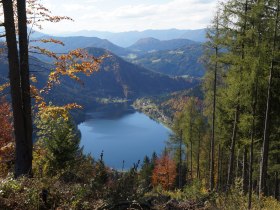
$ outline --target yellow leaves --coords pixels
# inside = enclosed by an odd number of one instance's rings
[[[40,107],[38,115],[42,119],[48,120],[49,119],[55,119],[61,117],[62,117],[66,120],[70,119],[69,118],[69,110],[70,110],[78,108],[82,108],[81,106],[75,103],[71,103],[73,104],[69,104],[62,106],[47,105],[43,107]]]
[[[68,104],[63,107],[67,110],[76,109],[82,109],[82,106],[75,103],[70,103],[72,104]]]
[[[0,85],[0,92],[4,91],[4,90],[10,86],[10,84],[8,83],[4,83],[6,84]]]
[[[50,73],[48,82],[46,88],[49,89],[55,84],[59,84],[59,80],[60,76],[67,76],[81,83],[82,83],[80,79],[77,75],[78,73],[82,73],[88,76],[90,76],[93,72],[98,71],[100,63],[101,63],[104,58],[108,57],[108,55],[104,55],[100,57],[97,58],[88,54],[85,50],[80,49],[76,49],[71,51],[67,54],[56,56],[55,69]]]
[[[37,78],[33,75],[32,74],[30,78],[31,82],[37,83]]]
[[[39,53],[45,54],[55,59],[55,67],[49,75],[47,83],[45,87],[40,90],[35,87],[36,86],[31,85],[31,90],[32,96],[35,100],[37,108],[42,109],[50,111],[50,110],[54,111],[52,113],[60,114],[64,117],[67,117],[64,110],[68,110],[72,109],[81,108],[81,106],[74,104],[68,104],[64,106],[59,108],[60,107],[48,106],[46,103],[42,94],[48,94],[49,90],[56,84],[60,84],[60,78],[63,76],[67,76],[76,81],[82,83],[81,79],[78,76],[78,74],[82,73],[89,76],[94,72],[98,70],[100,64],[104,58],[108,57],[108,55],[104,55],[97,58],[88,54],[85,50],[79,49],[73,50],[66,54],[58,55],[53,52],[47,50],[43,48],[37,47],[32,47],[40,52]],[[31,76],[31,81],[35,82],[37,81],[35,76]],[[47,43],[48,41],[59,43],[59,41],[53,40],[43,40]]]
[[[61,41],[56,39],[50,38],[48,39],[43,39],[35,40],[31,40],[31,42],[38,42],[47,43],[51,43],[58,44],[64,46],[65,44]]]
[[[60,76],[67,76],[81,83],[82,83],[80,79],[77,75],[78,73],[82,73],[88,76],[99,69],[99,66],[103,59],[109,56],[106,54],[97,58],[93,56],[88,54],[85,50],[81,49],[77,49],[73,50],[66,54],[59,55],[53,52],[41,47],[35,46],[31,46],[31,49],[36,50],[32,53],[42,54],[55,59],[54,63],[55,67],[49,75],[48,81],[44,91],[48,91],[55,84],[60,84]],[[53,39],[42,39],[36,41],[41,41],[45,43],[52,43],[64,45],[61,41]]]
[[[76,81],[82,84],[82,82],[78,75],[81,73],[90,76],[94,72],[98,70],[100,64],[105,57],[109,57],[106,55],[97,58],[88,54],[87,52],[81,49],[72,50],[68,53],[62,54],[58,54],[52,51],[42,47],[36,46],[29,46],[31,53],[39,54],[47,56],[54,60],[54,67],[49,74],[47,84],[40,90],[35,87],[36,86],[31,86],[31,90],[32,96],[35,100],[36,104],[39,109],[44,109],[48,107],[44,99],[43,94],[47,94],[52,87],[56,84],[60,84],[60,80],[62,76],[67,76]],[[42,23],[47,21],[48,22],[56,23],[64,20],[68,20],[73,21],[73,19],[67,16],[59,16],[53,15],[49,9],[40,3],[40,0],[27,0],[27,22],[30,26],[32,34],[32,28],[37,27],[38,29],[42,29]],[[64,46],[64,44],[62,41],[51,38],[43,38],[36,40],[32,40],[29,42],[39,42],[48,44],[49,43],[58,44]],[[81,108],[79,105],[70,104],[63,107],[67,109]],[[31,82],[37,82],[36,77],[31,77]],[[16,8],[16,0],[14,5]],[[1,86],[0,89],[1,92]]]
[[[42,92],[35,87],[36,86],[30,85],[31,98],[32,96],[35,100],[35,102],[37,106],[37,107],[41,108],[39,107],[44,107],[46,104],[43,97],[41,95]]]
[[[44,119],[51,119],[55,118],[62,117],[66,119],[68,119],[68,114],[67,110],[63,107],[51,106],[48,106],[44,107],[44,109],[41,109],[39,113],[39,114],[42,119],[46,118]]]
[[[55,59],[58,59],[57,54],[51,51],[44,48],[43,48],[36,46],[30,46],[31,50],[32,49],[36,51],[30,51],[33,53],[38,54],[42,54]]]

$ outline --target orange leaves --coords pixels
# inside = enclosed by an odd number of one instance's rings
[[[61,41],[56,39],[50,38],[48,39],[43,39],[35,40],[31,40],[31,42],[35,42],[50,43],[59,44],[63,46],[64,46],[64,43]]]
[[[82,106],[78,105],[79,104],[73,103],[67,104],[63,106],[59,106],[47,105],[47,104],[41,94],[45,90],[38,90],[35,86],[31,85],[31,92],[32,96],[35,100],[37,108],[42,112],[43,111],[49,115],[51,113],[52,113],[52,117],[63,116],[64,119],[68,118],[68,111],[74,109],[82,109]]]
[[[36,51],[31,51],[31,53],[40,54],[42,54],[55,59],[58,59],[57,54],[51,51],[44,48],[43,48],[36,46],[30,46],[30,48],[35,50]]]
[[[5,162],[9,161],[13,158],[14,154],[14,141],[13,130],[12,117],[12,113],[9,105],[4,98],[0,98],[0,123],[1,127],[0,132],[0,162]]]
[[[33,50],[32,53],[42,54],[47,56],[55,60],[54,63],[55,67],[49,75],[48,82],[45,89],[47,90],[51,88],[55,84],[60,84],[60,76],[68,76],[73,79],[81,83],[83,83],[77,75],[78,73],[82,73],[88,76],[94,72],[98,70],[100,64],[104,58],[108,57],[108,54],[104,55],[97,58],[93,56],[88,54],[85,50],[81,49],[76,49],[69,52],[65,54],[58,54],[41,47],[35,46],[31,46]],[[37,41],[41,41],[45,43],[52,43],[64,45],[61,41],[53,39],[43,39],[41,40],[35,40]]]
[[[55,66],[56,66],[54,70],[50,73],[48,82],[47,87],[48,89],[52,87],[55,83],[59,84],[59,77],[62,76],[68,76],[73,79],[81,83],[83,82],[80,79],[77,75],[78,73],[82,73],[88,76],[92,74],[94,72],[98,70],[100,64],[104,58],[108,57],[108,55],[104,55],[98,58],[94,58],[96,57],[90,55],[84,50],[80,49],[76,49],[71,51],[67,54],[56,56]]]
[[[76,81],[82,83],[81,79],[78,76],[78,74],[84,74],[89,77],[91,74],[99,69],[100,64],[104,58],[108,57],[108,54],[104,55],[97,58],[93,56],[88,54],[85,50],[79,49],[73,50],[66,54],[61,54],[59,55],[55,53],[39,47],[31,47],[37,51],[35,53],[43,54],[48,56],[54,59],[54,67],[51,71],[48,77],[47,83],[43,89],[39,90],[34,86],[31,86],[31,90],[33,98],[35,98],[36,103],[39,108],[45,107],[46,105],[42,96],[43,93],[47,94],[52,87],[56,84],[60,84],[60,80],[62,76],[67,76]],[[46,43],[50,42],[63,45],[64,44],[60,41],[52,39],[42,41]],[[31,77],[32,81],[36,82],[36,77]],[[71,108],[81,108],[76,106],[71,106]]]
[[[107,55],[102,56],[98,58],[90,55],[85,51],[81,49],[76,49],[64,54],[59,54],[51,51],[43,47],[29,45],[30,52],[33,53],[48,56],[54,62],[54,66],[49,75],[47,82],[43,88],[41,89],[36,88],[34,85],[31,85],[31,93],[33,98],[35,98],[36,103],[38,110],[45,109],[55,109],[54,112],[64,113],[63,110],[67,110],[77,108],[82,108],[76,104],[70,104],[60,107],[61,111],[58,107],[52,106],[48,106],[44,98],[44,94],[48,94],[50,89],[56,84],[60,84],[61,77],[67,76],[81,83],[82,82],[78,75],[80,74],[84,74],[88,76],[97,71],[101,62]],[[42,22],[49,22],[56,23],[64,20],[68,20],[73,21],[70,17],[64,16],[59,16],[53,15],[49,9],[40,3],[40,0],[27,0],[27,23],[30,29],[30,33],[34,32],[33,27],[38,29],[42,29]],[[51,43],[60,45],[64,46],[64,42],[51,38],[44,38],[37,40],[28,40],[31,42]],[[31,82],[36,82],[36,77],[31,77]],[[16,1],[14,1],[14,7],[16,7]],[[17,16],[16,12],[14,15]],[[14,19],[17,21],[17,18]]]
[[[37,89],[34,85],[31,85],[30,87],[31,97],[35,99],[35,102],[38,108],[43,107],[47,106],[46,105],[46,104],[43,97],[41,95],[41,91]]]
[[[184,106],[187,102],[189,99],[189,97],[187,96],[180,96],[182,97],[177,98],[179,97],[169,99],[168,101],[163,104],[166,105],[170,107],[172,108],[170,109],[177,111],[175,112],[179,112],[183,111]]]
[[[170,158],[171,157],[167,154],[162,154],[164,155],[156,160],[154,171],[153,169],[152,182],[153,186],[161,185],[165,190],[168,190],[174,187],[175,182],[177,174],[176,169],[176,165],[174,160]]]

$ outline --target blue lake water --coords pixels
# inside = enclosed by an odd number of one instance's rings
[[[107,165],[116,169],[121,169],[123,164],[123,160],[126,161],[124,165],[126,169],[130,167],[139,160],[142,161],[145,155],[151,156],[154,151],[158,154],[161,153],[165,146],[165,143],[168,139],[172,131],[159,123],[151,119],[145,114],[135,111],[130,105],[116,104],[114,105],[107,105],[100,109],[96,109],[92,112],[88,113],[85,121],[78,126],[82,134],[81,145],[84,146],[84,153],[90,153],[95,159],[99,158],[102,151],[104,151],[104,160]]]

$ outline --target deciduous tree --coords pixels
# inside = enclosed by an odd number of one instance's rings
[[[173,188],[174,186],[177,174],[176,173],[176,165],[174,160],[166,153],[156,160],[155,167],[153,171],[152,180],[153,186],[156,186],[161,185],[164,189],[168,190]]]

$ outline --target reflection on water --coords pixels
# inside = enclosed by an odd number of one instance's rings
[[[145,115],[134,110],[130,105],[124,104],[114,104],[100,107],[96,107],[94,112],[88,113],[85,122],[81,123],[79,126],[82,136],[81,144],[84,148],[84,153],[91,153],[95,158],[99,158],[102,151],[104,151],[104,159],[106,164],[117,169],[121,169],[123,160],[125,161],[125,169],[130,167],[139,160],[143,160],[144,155],[150,156],[155,150],[158,154],[162,151],[165,145],[165,141],[169,138],[171,131],[162,125],[152,120]]]

